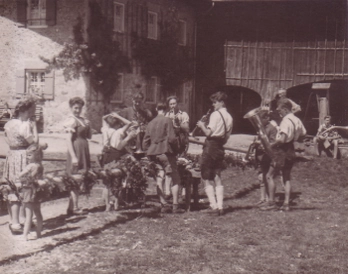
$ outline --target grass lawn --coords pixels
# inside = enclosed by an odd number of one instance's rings
[[[277,211],[267,212],[260,211],[254,204],[259,200],[259,189],[257,188],[256,171],[252,169],[228,168],[224,173],[226,215],[220,217],[208,215],[199,211],[195,211],[178,215],[162,214],[151,216],[140,215],[126,220],[95,234],[55,248],[50,251],[38,253],[24,259],[0,266],[0,273],[168,273],[265,273],[269,274],[290,273],[348,273],[348,216],[347,212],[348,206],[347,196],[348,159],[336,160],[316,157],[314,161],[296,164],[293,171],[292,182],[292,210],[288,212]],[[278,182],[277,189],[277,197],[280,205],[283,198],[283,188]],[[201,188],[202,199],[206,200]]]

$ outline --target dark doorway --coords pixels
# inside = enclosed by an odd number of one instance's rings
[[[251,123],[247,120],[242,117],[249,111],[260,106],[261,102],[261,96],[256,92],[247,88],[242,87],[238,86],[222,86],[217,90],[224,91],[228,96],[226,104],[227,109],[233,118],[233,129],[232,133],[235,134],[254,134],[256,133]]]
[[[328,113],[332,118],[332,124],[339,126],[348,126],[348,81],[340,80],[334,80],[332,81],[325,81],[325,83],[330,83],[330,87],[327,89],[312,89],[312,83],[310,83],[294,87],[288,89],[287,94],[288,97],[293,100],[301,106],[302,111],[296,115],[303,121],[309,135],[316,135],[319,125],[319,103],[318,98],[325,97],[328,102]],[[339,132],[343,137],[348,137],[348,133],[344,131]]]

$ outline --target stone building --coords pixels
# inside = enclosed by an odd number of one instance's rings
[[[0,18],[1,40],[0,51],[2,55],[0,62],[0,73],[2,80],[0,87],[0,94],[3,101],[8,101],[13,107],[19,99],[29,95],[34,94],[39,97],[43,108],[45,132],[61,131],[61,123],[69,113],[68,100],[74,96],[80,96],[86,101],[85,114],[92,122],[92,126],[96,131],[100,130],[102,117],[108,109],[115,109],[130,105],[132,92],[142,91],[145,95],[145,102],[149,108],[154,108],[155,103],[174,93],[179,96],[182,109],[191,112],[190,104],[193,92],[193,79],[186,79],[170,90],[164,90],[159,76],[155,74],[145,77],[140,60],[134,60],[132,38],[135,34],[140,38],[161,42],[161,26],[167,19],[168,12],[175,9],[178,48],[185,48],[193,55],[195,38],[195,10],[190,3],[195,1],[145,0],[73,0],[16,0],[1,0],[0,5]],[[102,94],[95,92],[91,86],[88,75],[66,82],[62,70],[46,71],[47,63],[43,62],[41,57],[49,59],[61,52],[65,43],[71,43],[73,38],[73,26],[77,24],[78,17],[83,19],[84,34],[86,35],[91,14],[96,11],[91,9],[91,2],[98,4],[108,22],[114,27],[114,39],[118,41],[123,53],[129,58],[130,68],[119,74],[119,85],[114,87],[115,91],[108,103],[111,105],[106,107]]]

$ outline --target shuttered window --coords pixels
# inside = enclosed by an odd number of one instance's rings
[[[17,21],[22,24],[31,28],[52,26],[56,24],[56,9],[57,11],[56,2],[58,0],[17,0]]]
[[[27,16],[28,20],[28,25],[29,27],[38,26],[46,26],[46,0],[28,0]]]
[[[114,31],[120,32],[124,32],[125,12],[125,8],[124,4],[118,3],[119,2],[114,2]]]
[[[29,95],[33,95],[44,100],[54,100],[54,75],[53,71],[49,73],[45,72],[45,70],[22,70],[17,72],[16,85],[16,98],[23,98]]]
[[[158,36],[157,32],[158,24],[158,20],[157,13],[149,11],[148,12],[148,38],[151,39],[157,40]]]
[[[154,103],[156,102],[157,86],[157,77],[151,77],[151,78],[147,80],[146,91],[145,97],[145,101],[150,103]]]

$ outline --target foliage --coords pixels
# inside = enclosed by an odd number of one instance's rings
[[[103,184],[110,189],[111,192],[114,196],[119,197],[124,189],[132,189],[133,193],[132,199],[136,202],[140,199],[144,198],[147,185],[147,177],[155,177],[157,173],[155,164],[151,162],[146,160],[142,160],[138,161],[133,156],[129,156],[116,162],[114,161],[104,166],[103,170],[95,171],[103,181]]]
[[[106,102],[111,97],[119,83],[119,78],[118,74],[129,68],[128,58],[123,55],[118,42],[113,39],[113,30],[111,25],[103,14],[99,5],[95,0],[89,3],[91,11],[89,25],[87,29],[88,39],[84,39],[83,24],[82,17],[78,17],[77,23],[73,28],[73,41],[70,43],[65,43],[61,52],[50,60],[42,57],[40,58],[48,64],[47,70],[58,69],[62,69],[66,81],[77,79],[84,74],[89,77],[92,88],[97,92],[103,94]]]
[[[193,55],[190,48],[187,46],[180,46],[178,43],[179,21],[177,15],[177,10],[175,7],[171,7],[163,17],[165,19],[159,23],[159,33],[160,40],[155,40],[137,36],[134,32],[132,36],[133,56],[134,58],[139,61],[142,69],[142,74],[147,78],[154,76],[160,77],[163,89],[167,91],[172,91],[185,81],[192,79],[193,75]]]

